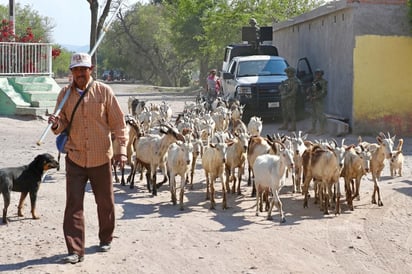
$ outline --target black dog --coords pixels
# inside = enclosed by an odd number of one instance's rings
[[[28,193],[30,193],[31,209],[32,218],[36,219],[40,218],[36,214],[36,203],[37,195],[44,171],[58,167],[58,163],[52,155],[47,153],[38,155],[29,165],[0,169],[0,191],[3,195],[4,202],[3,217],[3,223],[8,223],[7,216],[7,210],[10,203],[10,199],[11,191],[22,192],[18,206],[18,216],[23,217],[22,210],[24,201]]]

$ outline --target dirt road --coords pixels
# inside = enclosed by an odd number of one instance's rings
[[[115,197],[117,222],[112,249],[109,253],[98,253],[96,206],[89,186],[85,197],[86,229],[86,256],[84,262],[74,265],[61,264],[60,259],[66,255],[62,224],[65,200],[64,165],[60,171],[50,171],[40,189],[37,207],[41,220],[31,220],[29,211],[30,205],[27,198],[25,210],[26,217],[17,217],[18,193],[12,193],[12,202],[9,211],[10,224],[0,226],[0,271],[7,273],[195,273],[412,273],[412,155],[412,138],[405,138],[404,151],[406,155],[403,177],[391,178],[387,162],[381,181],[383,208],[370,203],[373,186],[370,174],[361,181],[361,201],[354,201],[355,210],[350,212],[342,201],[342,215],[324,215],[310,199],[309,208],[303,208],[303,197],[299,194],[292,194],[290,179],[280,193],[286,215],[286,223],[280,225],[278,212],[274,210],[274,221],[267,221],[265,213],[255,217],[255,199],[250,197],[251,191],[244,177],[241,196],[229,195],[228,210],[221,210],[221,185],[217,184],[217,210],[209,211],[209,201],[205,201],[205,181],[199,160],[193,190],[186,190],[184,212],[171,204],[167,186],[162,186],[157,197],[152,197],[147,191],[143,182],[137,182],[135,190],[115,184]],[[37,146],[36,142],[47,125],[45,120],[20,119],[13,117],[0,117],[0,168],[27,164],[39,153],[49,152],[56,156],[54,137],[51,133],[46,137],[44,146]],[[140,98],[155,102],[165,100],[171,103],[175,113],[182,110],[185,101],[194,101],[192,94],[183,95],[135,85],[113,85],[123,108],[127,112],[127,98],[138,90]],[[276,123],[264,123],[264,132],[273,134],[280,125]],[[347,145],[356,141],[357,136],[345,136]],[[306,121],[300,121],[297,127],[306,131]],[[368,141],[374,141],[375,136],[363,136]]]

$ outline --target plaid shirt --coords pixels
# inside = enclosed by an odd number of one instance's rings
[[[71,125],[69,137],[65,147],[69,158],[75,163],[82,167],[93,167],[100,166],[109,162],[114,154],[122,154],[126,155],[126,146],[128,139],[126,132],[126,126],[123,113],[119,104],[111,87],[101,82],[95,81],[80,103],[76,111]],[[58,126],[53,132],[57,135],[64,130],[68,124],[75,106],[80,97],[80,93],[72,86],[69,97],[60,112]],[[119,141],[120,145],[119,151],[114,151],[110,137],[112,132]],[[69,87],[67,86],[61,90],[57,99],[56,110]]]

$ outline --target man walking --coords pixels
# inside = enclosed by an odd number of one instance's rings
[[[54,133],[58,134],[67,128],[71,121],[70,134],[64,149],[67,151],[66,160],[66,204],[63,224],[63,228],[68,254],[62,261],[74,264],[83,261],[85,253],[85,232],[84,201],[86,183],[90,181],[97,206],[99,229],[98,235],[99,243],[99,251],[105,252],[110,250],[115,224],[115,213],[111,163],[112,157],[122,167],[127,160],[126,147],[128,139],[124,118],[124,114],[111,87],[99,81],[94,81],[91,75],[93,68],[90,55],[83,53],[77,53],[72,55],[70,67],[73,77],[72,83],[62,89],[57,100],[56,109],[67,92],[70,92],[66,101],[58,116],[52,114],[49,118]],[[114,150],[110,137],[113,132],[120,146]]]

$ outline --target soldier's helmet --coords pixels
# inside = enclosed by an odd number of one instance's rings
[[[320,73],[322,76],[324,73],[324,71],[319,68],[318,67],[315,71],[315,74]]]
[[[284,69],[286,70],[283,70],[287,73],[291,73],[295,74],[296,73],[296,69],[294,67],[290,67],[290,66]]]
[[[257,22],[255,18],[251,18],[249,21],[249,24],[252,25],[257,25]]]

